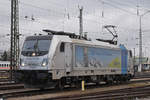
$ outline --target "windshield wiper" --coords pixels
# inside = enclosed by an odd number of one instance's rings
[[[34,49],[31,47],[26,48],[29,50],[30,49]]]
[[[37,41],[34,45],[34,51],[36,52],[40,52],[38,45],[38,39]]]

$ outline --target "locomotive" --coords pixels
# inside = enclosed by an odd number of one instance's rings
[[[129,50],[123,45],[119,45],[119,46],[99,41],[87,39],[88,38],[78,36],[73,33],[60,32],[49,30],[43,30],[48,33],[48,35],[28,36],[25,40],[22,49],[20,53],[20,65],[15,76],[16,76],[17,80],[22,82],[28,87],[44,88],[52,86],[62,88],[66,85],[72,85],[79,86],[80,82],[83,80],[88,83],[88,82],[99,83],[103,81],[108,83],[117,82],[122,82],[129,81],[134,75],[132,52]]]

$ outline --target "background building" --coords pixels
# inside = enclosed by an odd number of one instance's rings
[[[149,70],[150,68],[150,59],[147,57],[142,57],[142,71]],[[138,69],[139,63],[139,57],[135,57],[134,62],[135,71],[139,70]]]

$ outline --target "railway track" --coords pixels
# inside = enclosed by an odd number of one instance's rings
[[[38,99],[40,98],[38,97],[34,100],[112,100],[113,97],[116,100],[116,99],[127,98],[135,97],[148,96],[150,95],[150,82],[149,85],[129,88],[123,88],[119,89],[109,90],[98,92],[93,92],[83,93],[79,90],[81,89],[71,88],[64,88],[66,89],[60,92],[60,90],[57,90],[53,88],[44,90],[32,89],[27,89],[11,91],[11,92],[9,91],[4,93],[0,93],[0,97],[6,99],[6,100],[10,98],[16,98],[25,97],[29,97],[38,96],[43,97],[43,98]],[[57,94],[58,93],[62,93],[69,92],[70,95],[57,97]],[[97,88],[101,89],[102,88],[111,88],[111,86],[105,86],[100,88],[100,85],[99,87],[95,87],[95,89]],[[49,98],[44,98],[45,97],[42,95],[48,95],[51,97]],[[74,91],[79,91],[78,94],[75,94],[71,92]],[[90,91],[90,89],[93,89],[93,86],[90,87],[89,86],[87,90]],[[53,96],[54,93],[56,96],[56,97],[52,98]],[[51,94],[52,96],[49,95]],[[27,99],[22,99],[25,100]],[[115,86],[117,86],[116,84]]]
[[[140,95],[137,96],[138,93],[138,91],[140,91],[140,89],[139,90],[138,89],[136,91],[130,88],[129,89],[121,89],[121,90],[117,90],[117,91],[120,91],[117,93],[117,92],[115,92],[116,90],[113,91],[101,92],[100,93],[88,94],[88,95],[79,95],[79,96],[74,96],[61,97],[61,98],[51,98],[53,100],[54,99],[55,100],[106,100],[106,98],[103,97],[108,97],[107,94],[112,96],[107,99],[109,100],[109,98],[115,98],[115,100],[116,100],[116,98],[127,98],[127,95],[128,95],[128,97],[138,97],[138,96],[146,96],[150,94],[150,91],[147,91],[150,90],[150,85],[145,87],[142,87],[143,89],[146,89],[141,92],[139,92]],[[4,85],[2,85],[0,86],[0,98],[16,98],[16,97],[37,96],[37,95],[44,95],[44,94],[59,93],[60,91],[53,88],[52,89],[38,90],[38,89],[24,89],[22,84],[17,84],[13,82],[12,83],[11,82],[10,83],[9,82]],[[133,80],[131,82],[125,83],[125,84],[131,84],[132,83],[150,82],[150,78],[148,79],[146,78],[142,80],[138,80],[138,79]],[[99,86],[93,85],[87,87],[87,89],[92,89],[92,88],[100,88],[100,87],[106,88],[106,87],[109,87],[109,86],[116,86],[116,84],[113,85],[106,85],[106,84],[103,84]],[[79,90],[80,91],[80,89],[76,89],[76,88],[67,88],[63,92],[65,92],[65,91],[70,91],[70,92],[75,90]],[[133,93],[130,93],[129,94],[127,92],[124,92],[128,90],[130,92],[132,91]],[[1,90],[3,91],[3,90],[8,90],[6,92],[1,92]],[[44,98],[39,100],[49,100],[49,98],[48,99],[45,99]],[[142,92],[145,91],[143,94]],[[124,85],[124,84],[121,84],[121,85]],[[98,95],[98,94],[101,94],[101,95]],[[102,96],[104,99],[102,99]],[[90,99],[88,99],[89,97]]]
[[[38,89],[28,89],[16,90],[12,91],[8,92],[10,91],[4,93],[0,93],[0,98],[4,98],[2,99],[7,100],[7,98],[14,98],[28,96],[42,95],[43,94],[56,93],[60,91],[58,90],[57,90],[53,88],[51,89],[40,90]]]
[[[145,78],[150,78],[150,71],[148,72],[136,72],[135,75],[134,79]]]
[[[0,93],[0,98],[7,99],[5,98],[9,98],[12,97],[10,98],[15,97],[28,96],[30,96],[36,94],[37,95],[41,93],[40,90],[36,90],[32,89],[34,90],[30,89],[25,89],[23,90],[17,90],[5,93]]]
[[[9,80],[6,80],[0,81],[0,86],[10,85],[19,84],[21,83],[17,82],[16,82],[13,80],[7,79]]]
[[[24,85],[19,83],[15,83],[14,81],[8,81],[6,82],[0,82],[0,91],[5,90],[19,89],[23,89],[24,87]]]
[[[8,78],[0,78],[0,82],[7,82],[11,80]]]
[[[139,97],[150,96],[150,85],[147,86],[132,88],[121,89],[109,91],[101,92],[94,93],[81,95],[75,95],[60,97],[51,98],[43,99],[37,99],[40,100],[123,100],[121,99],[125,100],[126,99]]]
[[[17,84],[19,84],[14,82],[15,81],[8,81],[6,82],[0,82],[0,86],[10,85]]]
[[[2,90],[6,90],[19,89],[23,89],[24,87],[24,85],[22,84],[10,84],[8,85],[1,85],[0,88],[0,92]]]

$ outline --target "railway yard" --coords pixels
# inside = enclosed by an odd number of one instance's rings
[[[12,81],[6,81],[0,82],[0,98],[3,100],[44,100],[133,100],[134,98],[149,97],[150,95],[150,76],[149,72],[146,72],[142,73],[136,73],[136,74],[135,78],[130,81],[130,82],[118,84],[109,84],[101,83],[100,85],[90,84],[86,84],[85,89],[86,87],[85,91],[82,91],[81,88],[70,87],[66,87],[62,90],[57,89],[53,88],[44,89],[42,90],[38,89],[34,89],[24,88],[24,85],[22,84],[16,83]]]
[[[150,4],[150,0],[74,0],[1,0],[0,31],[0,96],[0,100],[150,100],[150,50],[149,45],[150,35],[146,33],[150,32],[149,25]]]

